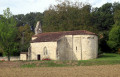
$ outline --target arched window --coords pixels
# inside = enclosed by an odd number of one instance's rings
[[[48,55],[47,47],[45,46],[43,50],[43,53],[44,55]]]

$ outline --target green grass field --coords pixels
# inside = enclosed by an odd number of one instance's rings
[[[105,53],[103,54],[99,57],[96,59],[88,60],[84,60],[78,61],[78,65],[86,66],[87,64],[87,66],[92,65],[107,65],[116,64],[120,64],[120,55],[118,54]]]
[[[84,66],[99,65],[107,65],[120,64],[120,55],[118,54],[105,53],[101,55],[101,56],[96,59],[87,60],[73,61],[27,61],[29,62],[20,66],[24,68],[25,67],[60,67],[75,66]]]

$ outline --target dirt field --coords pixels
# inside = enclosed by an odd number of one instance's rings
[[[82,66],[66,67],[46,67],[30,68],[25,68],[15,67],[11,67],[0,66],[0,77],[120,77],[120,65],[103,65],[99,66]],[[7,66],[7,64],[5,65]],[[12,66],[12,64],[10,65]],[[16,65],[18,65],[17,63]]]

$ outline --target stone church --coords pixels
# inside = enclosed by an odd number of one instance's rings
[[[30,47],[28,53],[21,53],[20,56],[20,60],[41,60],[47,58],[51,59],[52,60],[85,60],[97,58],[98,52],[98,36],[94,33],[84,30],[69,31],[57,32],[50,32],[42,33],[41,25],[38,21],[35,29],[35,35],[32,36],[32,41],[31,39]]]

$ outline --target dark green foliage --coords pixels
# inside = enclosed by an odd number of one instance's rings
[[[120,3],[118,2],[114,2],[113,5],[113,10],[114,12],[118,10],[120,10]]]
[[[118,10],[115,10],[114,15],[114,17],[115,25],[120,25],[120,9],[116,9]]]
[[[111,53],[111,50],[107,43],[108,39],[109,32],[107,31],[100,33],[99,38],[99,53],[97,54],[100,54],[104,52],[107,53]]]
[[[94,8],[91,14],[92,16],[92,21],[93,25],[97,27],[99,31],[103,31],[104,29],[104,31],[108,30],[106,31],[110,30],[110,29],[114,23],[113,14],[113,7],[111,3],[107,3],[102,6],[103,7],[98,8]]]
[[[51,6],[49,9],[44,12],[44,19],[43,26],[46,26],[43,29],[43,31],[46,31],[44,32],[48,31],[48,29],[44,29],[45,28],[49,27],[48,28],[52,27],[54,29],[49,29],[49,30],[54,31],[64,31],[79,30],[83,29],[87,30],[85,29],[89,30],[89,27],[92,31],[96,31],[91,29],[93,29],[96,27],[91,26],[91,17],[90,13],[91,7],[89,4],[83,4],[78,2],[74,3],[72,3],[68,1],[65,2],[63,2],[55,6]]]
[[[37,21],[39,21],[43,22],[43,14],[39,12],[35,13],[31,12],[32,13],[29,13],[25,15],[21,14],[17,15],[14,15],[14,19],[15,18],[17,22],[17,26],[19,27],[20,26],[24,26],[26,24],[30,25],[32,29],[33,28],[34,30],[34,27]]]
[[[20,15],[15,15],[14,18],[16,19],[17,23],[16,27],[17,25],[18,27],[21,26],[23,26],[25,22],[24,21],[24,14],[18,14]]]
[[[29,48],[31,38],[34,33],[32,32],[30,26],[26,24],[25,26],[20,26],[18,29],[18,33],[17,37],[19,40],[18,39],[19,43],[19,49],[20,47],[19,51],[22,52],[20,51],[25,52],[29,51],[28,50],[28,46]]]

